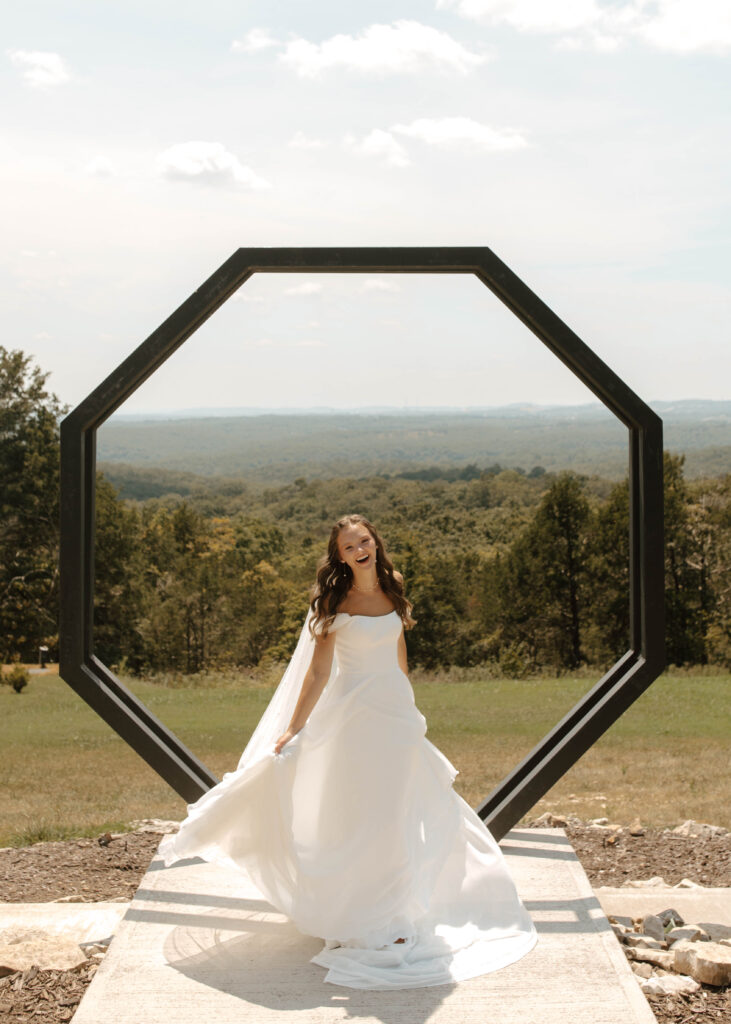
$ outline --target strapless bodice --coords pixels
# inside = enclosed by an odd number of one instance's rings
[[[402,627],[401,619],[395,610],[384,615],[376,616],[352,615],[339,612],[332,626],[336,629],[335,638],[335,657],[339,673],[351,677],[398,669],[398,640]]]

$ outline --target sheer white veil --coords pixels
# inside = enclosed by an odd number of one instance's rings
[[[311,662],[315,646],[315,642],[309,630],[309,625],[314,615],[313,610],[309,609],[295,649],[279,684],[241,756],[237,767],[237,771],[247,767],[264,756],[272,753],[273,745],[289,724],[300,693],[303,681]],[[331,679],[335,669],[334,658]]]

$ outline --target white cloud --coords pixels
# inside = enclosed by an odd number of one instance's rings
[[[219,143],[200,141],[192,141],[171,146],[159,155],[156,162],[157,172],[166,179],[195,181],[218,186],[232,186],[253,189],[262,189],[271,187],[269,182],[255,174],[251,169],[241,164],[237,157]]]
[[[326,145],[322,140],[310,138],[301,131],[297,131],[288,144],[289,147],[297,149],[308,150],[322,149]]]
[[[573,35],[563,37],[557,41],[557,49],[572,51],[585,50],[588,45],[595,50],[608,53],[618,50],[623,40],[617,35],[607,35],[593,29],[588,36]]]
[[[594,0],[561,0],[557,4],[543,0],[437,0],[437,8],[454,8],[464,17],[492,24],[506,23],[521,31],[552,32],[566,32],[584,28],[601,18],[602,10]]]
[[[322,292],[323,286],[321,282],[308,281],[285,289],[284,295],[310,295]]]
[[[637,34],[659,49],[683,53],[703,51],[716,52],[728,51],[731,47],[731,6],[724,0],[657,0],[655,16],[651,16],[637,29]]]
[[[466,144],[490,151],[503,151],[525,148],[528,144],[525,138],[515,130],[494,128],[465,117],[435,118],[420,118],[408,124],[396,124],[391,127],[391,131],[423,142],[429,145],[449,147]]]
[[[385,292],[394,293],[400,291],[399,287],[394,281],[381,278],[368,278],[362,284],[360,290],[363,292]]]
[[[318,44],[299,38],[288,43],[280,59],[303,77],[315,78],[323,71],[340,68],[371,74],[414,73],[433,67],[465,74],[486,60],[485,56],[472,52],[446,33],[415,21],[400,20],[390,24],[374,24],[365,29],[359,36],[338,34]]]
[[[350,134],[345,137],[345,144],[348,149],[357,154],[378,159],[391,166],[402,167],[408,166],[410,162],[407,152],[401,144],[394,137],[390,132],[379,129],[374,129],[366,136],[360,140]]]
[[[113,177],[116,173],[116,169],[111,160],[101,155],[97,155],[88,162],[84,168],[84,172],[90,176],[101,177]]]
[[[72,77],[63,59],[58,53],[41,51],[11,50],[7,52],[13,65],[22,69],[24,80],[31,86],[43,88],[50,88],[58,86],[70,81]]]
[[[240,40],[234,40],[231,45],[232,52],[253,53],[281,45],[279,41],[271,36],[268,29],[257,28],[253,28]]]
[[[491,25],[506,24],[519,31],[561,35],[559,46],[569,49],[577,49],[588,45],[597,50],[610,51],[632,38],[637,38],[659,49],[679,53],[687,53],[704,51],[722,53],[731,49],[731,6],[722,0],[626,0],[604,5],[594,0],[562,0],[558,3],[549,3],[544,0],[437,0],[437,8],[451,8],[464,17]]]

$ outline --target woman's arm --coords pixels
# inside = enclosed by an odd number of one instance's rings
[[[310,665],[304,677],[300,695],[287,730],[276,742],[274,749],[277,755],[282,749],[303,727],[313,710],[329,678],[334,654],[335,634],[331,632],[325,637],[315,637],[315,648]]]
[[[405,640],[405,634],[402,626],[402,630],[399,638],[397,654],[398,654],[398,664],[404,674],[408,676],[407,650]],[[403,585],[403,576],[398,570],[394,570],[394,576],[399,583]]]
[[[408,676],[408,672],[407,651],[405,639],[405,635],[403,627],[398,642],[398,662],[399,666],[404,673],[404,674]]]

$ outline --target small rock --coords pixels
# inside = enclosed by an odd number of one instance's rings
[[[684,878],[673,887],[679,889],[701,889],[705,887],[700,884],[688,878]]]
[[[626,935],[630,935],[632,934],[631,930],[624,926],[611,922],[610,921],[610,926],[617,937],[622,941]]]
[[[731,939],[731,926],[717,923],[707,922],[699,922],[698,927],[702,928],[708,935],[710,940],[716,942],[720,942],[727,939]]]
[[[722,987],[731,983],[731,947],[712,942],[689,942],[681,941],[675,945],[672,953],[675,970],[689,974],[699,983]]]
[[[531,822],[529,827],[536,828],[547,827],[545,828],[565,827],[568,823],[566,818],[559,815],[555,815],[550,812],[545,812]]]
[[[81,903],[88,902],[87,897],[80,894],[72,894],[61,897],[49,902],[58,903]]]
[[[652,968],[651,964],[634,962],[630,965],[633,973],[639,977],[646,979],[652,977]]]
[[[588,823],[590,826],[599,827],[605,827],[609,825],[609,819],[606,817],[598,817],[600,818],[590,819]]]
[[[0,945],[0,976],[26,970],[33,967],[43,970],[71,970],[83,963],[86,956],[75,941],[56,935],[40,935],[34,938]]]
[[[671,908],[663,911],[655,915],[659,918],[665,928],[672,922],[674,927],[683,926],[685,921],[677,910]]]
[[[698,941],[708,941],[709,937],[707,933],[699,927],[694,925],[688,925],[671,929],[666,935],[666,940],[668,944],[673,944],[679,941],[684,940],[693,942]]]
[[[634,920],[630,917],[618,915],[609,915],[608,919],[611,923],[620,925],[631,930],[634,924]]]
[[[107,951],[110,940],[103,940],[99,942],[85,942],[79,943],[79,946],[84,953],[89,957],[93,955],[99,955],[103,956]]]
[[[629,946],[639,948],[661,950],[667,949],[667,945],[665,941],[660,940],[644,934],[627,933],[622,940]]]
[[[634,837],[640,837],[645,835],[646,831],[642,825],[639,818],[636,818],[631,824],[629,828],[629,834]]]
[[[641,988],[645,995],[665,995],[690,994],[699,991],[700,985],[689,976],[667,975],[659,977],[655,976],[648,979],[638,979]]]
[[[631,888],[667,888],[669,886],[665,879],[660,876],[653,876],[652,878],[644,880],[626,880],[623,882],[622,887]]]
[[[661,919],[654,915],[647,915],[643,918],[642,925],[642,931],[644,935],[649,936],[660,941],[664,941],[665,935],[664,925]]]
[[[180,826],[180,822],[172,820],[158,819],[139,819],[129,822],[130,828],[136,831],[169,834],[177,832]]]
[[[691,819],[686,821],[672,830],[672,834],[693,838],[711,838],[724,836],[728,834],[728,830],[720,826],[716,826],[705,823],[698,823]]]
[[[627,947],[626,954],[629,959],[652,964],[655,966],[669,970],[673,970],[675,965],[674,953],[669,951],[656,950],[646,949],[638,947],[633,948]]]
[[[104,847],[109,845],[112,841],[112,835],[109,831],[98,837],[98,841],[99,845]]]

